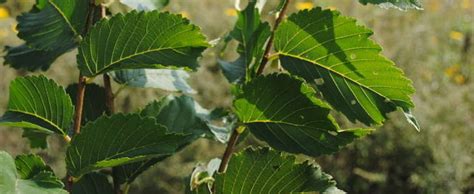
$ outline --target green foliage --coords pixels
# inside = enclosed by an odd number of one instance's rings
[[[342,112],[352,121],[358,120],[368,125],[373,124],[381,125],[386,117],[386,113],[394,111],[398,106],[406,111],[414,106],[410,96],[414,91],[411,81],[404,76],[402,71],[394,66],[393,62],[380,55],[381,47],[368,38],[373,32],[362,26],[357,25],[355,20],[347,17],[341,16],[339,12],[316,8],[311,10],[304,10],[290,16],[287,21],[283,22],[276,31],[275,40],[275,49],[281,55],[280,59],[283,67],[291,73],[300,76],[310,83],[314,84],[322,93],[324,97],[333,107]],[[307,18],[319,18],[315,21]]]
[[[129,163],[141,161],[152,158],[173,154],[189,137],[185,135],[173,133],[168,133],[165,127],[156,123],[155,119],[142,117],[137,114],[117,114],[110,117],[104,116],[84,126],[80,134],[75,136],[67,150],[66,157],[67,169],[72,176],[79,177],[94,170],[122,165]]]
[[[8,153],[0,150],[0,181],[0,193],[26,193],[49,194],[63,194],[68,193],[62,189],[63,185],[61,181],[56,177],[49,167],[45,165],[43,161],[38,156],[32,155],[28,155],[18,156],[15,161]]]
[[[215,187],[216,193],[238,193],[242,194],[249,193],[255,194],[266,193],[299,193],[312,191],[323,192],[327,189],[335,185],[335,182],[331,176],[321,171],[320,167],[311,164],[307,161],[302,163],[295,163],[295,157],[290,155],[285,155],[279,152],[267,148],[253,149],[249,148],[239,153],[235,154],[229,163],[229,167],[224,174],[217,174],[215,182]]]
[[[303,153],[307,155],[315,156],[332,153],[338,151],[340,147],[349,143],[354,139],[367,134],[369,130],[363,129],[358,129],[342,131],[329,113],[331,109],[327,104],[315,98],[315,91],[301,80],[289,76],[285,74],[272,74],[264,77],[259,77],[243,86],[242,94],[238,96],[234,103],[236,113],[244,124],[246,124],[253,134],[260,139],[265,141],[274,148],[293,153]]]
[[[5,62],[15,68],[32,71],[40,69],[46,70],[56,58],[78,46],[77,62],[81,83],[70,85],[66,91],[52,80],[42,76],[19,77],[11,83],[9,104],[6,112],[0,119],[0,125],[25,128],[23,136],[29,139],[32,147],[47,148],[47,135],[56,133],[62,135],[67,143],[66,159],[67,179],[73,185],[69,193],[117,193],[121,186],[128,186],[141,174],[155,164],[176,153],[199,138],[205,137],[229,144],[222,159],[213,159],[206,167],[198,166],[191,175],[188,193],[268,193],[339,192],[332,177],[321,171],[320,167],[307,161],[296,164],[296,157],[279,151],[316,157],[336,152],[356,139],[371,133],[371,128],[342,129],[330,113],[334,108],[345,115],[355,124],[358,120],[368,126],[384,124],[387,114],[397,109],[402,109],[409,122],[419,128],[411,111],[414,106],[410,96],[415,92],[411,82],[391,61],[380,54],[381,47],[371,40],[372,31],[356,24],[354,19],[342,16],[338,12],[317,8],[298,12],[285,19],[284,15],[289,1],[282,0],[276,9],[277,18],[273,32],[268,23],[262,21],[261,14],[266,1],[250,0],[246,8],[239,12],[236,24],[225,40],[225,45],[232,39],[237,42],[239,58],[231,62],[217,59],[224,74],[233,85],[232,92],[234,99],[232,106],[211,111],[203,108],[192,97],[169,95],[150,103],[139,112],[127,114],[114,113],[113,103],[119,92],[113,93],[108,77],[104,76],[104,87],[91,83],[92,79],[102,74],[110,75],[123,87],[155,88],[187,94],[197,94],[186,81],[190,76],[188,71],[197,69],[198,59],[209,44],[199,28],[182,16],[158,11],[168,4],[168,0],[120,1],[134,9],[155,11],[133,11],[108,17],[104,1],[96,1],[94,6],[87,1],[61,0],[38,0],[31,11],[18,17],[18,36],[27,42],[17,47],[8,47]],[[62,189],[64,185],[40,157],[33,155],[20,155],[14,162],[10,155],[0,151],[0,193],[67,193]],[[275,148],[248,148],[229,158],[235,144],[249,133]],[[396,6],[402,9],[420,8],[417,1],[392,1],[360,0],[364,4],[370,3]],[[263,63],[277,58],[285,71],[261,76],[261,71],[267,64]],[[114,186],[109,181],[109,175],[101,172],[106,168],[112,170],[111,176]],[[73,101],[78,107],[74,117]],[[272,44],[276,52],[270,57]]]
[[[99,74],[115,70],[126,69],[176,67],[184,67],[195,69],[197,65],[196,59],[208,45],[204,37],[200,32],[198,27],[190,24],[188,20],[176,15],[156,11],[148,12],[139,12],[133,11],[124,15],[120,14],[116,15],[109,20],[105,19],[101,20],[91,31],[80,44],[79,48],[78,61],[79,69],[84,76],[93,77]]]
[[[391,7],[397,8],[402,10],[413,9],[422,9],[421,2],[420,4],[419,0],[359,0],[359,2],[365,5],[369,3],[372,4],[376,4],[382,6],[380,7],[389,8],[393,8]]]
[[[238,50],[237,50],[241,57],[232,62],[228,62],[221,60],[219,62],[225,76],[231,82],[242,82],[255,76],[263,57],[265,44],[271,33],[269,24],[266,22],[261,22],[259,11],[256,6],[257,0],[251,0],[246,8],[238,13],[238,19],[233,30],[229,33],[228,38],[231,38],[235,40],[239,43]]]
[[[83,176],[78,182],[74,184],[72,190],[72,194],[113,194],[115,193],[112,186],[105,175],[96,172],[92,172]]]
[[[61,86],[57,85],[54,81],[42,76],[30,76],[28,77],[21,77],[14,80],[10,85],[10,95],[9,99],[8,110],[0,119],[0,125],[4,125],[18,127],[33,128],[48,133],[57,133],[65,136],[72,120],[74,108],[69,97]]]

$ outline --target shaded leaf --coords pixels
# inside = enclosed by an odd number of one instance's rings
[[[83,176],[78,182],[74,183],[74,184],[72,188],[72,194],[115,194],[114,190],[112,186],[109,182],[106,175],[101,174],[96,172],[92,172]]]
[[[244,85],[242,89],[242,94],[238,95],[234,103],[234,107],[239,118],[250,130],[256,137],[267,142],[271,146],[277,149],[293,153],[301,153],[312,156],[318,156],[322,154],[329,154],[337,151],[342,147],[355,139],[368,133],[367,129],[340,130],[333,117],[329,114],[331,109],[328,105],[315,97],[315,91],[301,80],[291,77],[286,74],[273,74],[266,76],[259,76],[249,83]]]
[[[168,91],[175,92],[182,92],[188,94],[194,94],[197,92],[191,88],[187,81],[190,76],[188,72],[183,70],[154,69],[132,69],[130,70],[121,70],[112,72],[111,74],[116,82],[130,86],[135,87],[152,88],[156,88]]]
[[[64,186],[60,180],[53,175],[52,171],[45,169],[48,167],[42,166],[44,162],[36,156],[20,156],[25,159],[17,164],[20,166],[16,166],[13,158],[6,152],[0,150],[0,193],[24,193],[47,194],[67,194],[67,192],[61,188]],[[39,168],[44,170],[38,172],[34,171],[34,170]],[[24,167],[28,168],[28,165],[32,169],[23,169]],[[18,173],[17,168],[22,168]],[[22,178],[27,177],[29,178]]]
[[[239,42],[238,51],[240,57],[236,60],[232,62],[227,62],[219,59],[219,64],[221,67],[226,78],[231,82],[242,82],[251,78],[249,77],[254,77],[263,57],[265,44],[271,33],[269,24],[266,22],[261,22],[259,11],[256,6],[257,1],[250,1],[245,10],[238,12],[238,19],[234,29],[230,32],[229,37]]]
[[[64,48],[64,45],[74,45],[78,36],[82,33],[86,23],[89,4],[87,1],[65,0],[50,0],[44,5],[35,6],[40,10],[35,10],[24,14],[18,17],[18,24],[17,28],[19,32],[18,36],[26,41],[27,45],[40,50],[56,50],[60,48]]]
[[[169,4],[169,0],[120,0],[120,2],[124,4],[133,9],[142,10],[160,10],[162,9]]]
[[[369,3],[378,5],[384,8],[396,8],[401,10],[414,9],[422,10],[423,9],[421,3],[420,4],[419,0],[359,0],[359,2],[365,5]]]
[[[43,171],[48,171],[52,172],[51,168],[45,164],[41,157],[38,156],[33,154],[30,154],[26,155],[18,155],[15,159],[15,163],[17,171],[17,172],[21,179],[30,179],[37,175],[38,174]]]
[[[36,148],[45,149],[48,147],[47,138],[51,133],[47,133],[38,130],[25,128],[23,131],[22,137],[26,138],[29,140],[30,144],[30,148]]]
[[[197,67],[197,58],[208,45],[204,37],[197,26],[191,25],[188,20],[178,15],[174,15],[169,13],[161,13],[157,11],[145,12],[139,12],[133,11],[124,15],[120,14],[115,15],[110,19],[103,19],[97,23],[79,47],[78,64],[82,74],[89,77],[95,76],[99,74],[115,70],[128,69],[175,67],[185,67],[193,69]]]
[[[336,109],[342,112],[352,121],[358,120],[368,125],[373,124],[382,124],[386,117],[386,113],[392,112],[398,107],[409,109],[414,106],[410,97],[414,91],[411,81],[405,77],[402,71],[396,67],[392,61],[380,55],[381,47],[368,38],[373,34],[370,30],[362,26],[357,25],[354,19],[342,16],[337,11],[323,10],[316,8],[311,10],[305,10],[292,15],[280,25],[275,34],[275,49],[279,53],[282,66],[292,74],[302,77],[308,82],[314,84],[322,93],[325,99]]]
[[[83,109],[82,125],[95,120],[106,112],[105,97],[106,93],[104,88],[95,84],[87,84],[85,89]],[[72,84],[67,87],[66,92],[67,92],[75,105],[76,102],[77,84]]]
[[[266,148],[253,149],[252,147],[233,155],[230,161],[227,169],[224,174],[217,174],[215,184],[215,189],[216,193],[248,194],[273,193],[299,193],[312,191],[323,192],[330,187],[336,184],[331,176],[321,171],[320,167],[306,161],[302,163],[295,163],[295,157],[291,155],[283,155],[282,153]]]
[[[142,161],[119,166],[113,168],[114,177],[116,178],[115,181],[120,184],[127,183],[132,183],[138,176],[151,167],[157,163],[167,158],[169,156],[163,156],[155,158],[154,158]]]
[[[4,125],[17,127],[32,128],[43,131],[46,133],[54,132],[59,134],[66,135],[66,131],[70,126],[72,120],[74,109],[71,100],[62,87],[56,84],[54,81],[43,76],[29,76],[27,77],[20,77],[11,82],[10,87],[10,93],[7,111],[0,119],[0,125]]]
[[[29,71],[43,70],[43,71],[47,70],[56,59],[57,58],[66,52],[70,51],[72,49],[77,45],[73,44],[64,44],[57,48],[50,50],[38,50],[30,47],[25,44],[19,46],[13,47],[6,46],[5,49],[7,52],[4,63],[5,65],[9,65],[16,69],[21,69]]]
[[[181,145],[188,140],[189,136],[178,134],[169,134],[164,126],[156,123],[155,119],[149,118],[143,118],[137,114],[131,114],[127,115],[121,114],[117,114],[110,117],[106,116],[102,116],[95,121],[85,125],[79,134],[75,136],[67,150],[66,157],[67,170],[72,176],[77,177],[98,169],[117,166],[163,156],[174,154]]]

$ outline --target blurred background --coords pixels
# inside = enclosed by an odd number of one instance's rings
[[[474,81],[474,50],[473,46],[474,18],[474,0],[423,0],[424,10],[412,10],[404,11],[383,9],[376,6],[362,6],[355,0],[324,0],[312,1],[294,0],[290,6],[290,12],[317,6],[338,10],[344,14],[355,17],[363,24],[374,30],[375,34],[373,38],[384,47],[384,54],[393,60],[406,74],[412,80],[417,91],[414,96],[416,107],[414,112],[423,129],[419,133],[408,124],[401,113],[392,113],[388,122],[366,138],[358,140],[335,155],[314,158],[326,172],[334,176],[338,183],[338,187],[350,193],[474,193]],[[158,164],[142,175],[132,187],[131,193],[183,193],[185,186],[184,177],[189,175],[197,162],[206,162],[215,157],[220,157],[226,145],[208,140],[199,140],[179,153]],[[200,27],[210,40],[223,36],[231,30],[237,18],[233,0],[172,0],[165,10],[183,15]],[[206,108],[231,106],[230,87],[216,63],[216,57],[222,54],[218,49],[209,49],[203,56],[198,72],[194,73],[189,81],[198,93],[195,97]],[[28,141],[21,137],[22,130],[0,127],[0,149],[15,155],[32,151],[41,155],[54,169],[59,176],[64,176],[65,172],[64,156],[65,144],[58,138],[52,137],[48,139],[49,146],[47,150],[34,149],[30,150]],[[16,37],[16,16],[29,10],[35,0],[7,0],[6,4],[0,4],[0,48],[6,45],[15,46],[21,44],[21,40]],[[116,105],[122,112],[135,112],[149,102],[165,94],[159,90],[129,88],[118,97]],[[47,72],[37,72],[32,74],[43,73],[65,86],[76,81],[78,75],[75,59],[75,51],[59,58]],[[15,70],[8,66],[0,65],[0,112],[5,112],[8,100],[8,85],[15,77],[32,73]],[[262,143],[249,136],[239,148]],[[269,0],[263,13],[267,13],[278,5],[278,0]],[[274,19],[274,15],[264,14],[265,18],[272,23]],[[0,61],[3,65],[4,52],[0,52]]]

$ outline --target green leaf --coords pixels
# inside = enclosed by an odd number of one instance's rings
[[[191,194],[209,194],[213,192],[211,192],[212,184],[214,181],[213,175],[217,172],[221,162],[221,159],[217,158],[213,158],[215,159],[210,160],[208,164],[206,165],[200,163],[194,168],[192,173],[190,177],[186,178],[189,180],[187,180],[189,184],[186,185],[186,192],[184,193]]]
[[[188,83],[187,81],[190,76],[188,72],[183,70],[156,69],[133,69],[131,70],[121,70],[112,72],[111,74],[116,82],[127,85],[133,87],[152,88],[156,88],[168,91],[175,92],[182,92],[188,94],[195,94],[196,92]]]
[[[330,187],[336,184],[331,176],[321,171],[320,167],[307,161],[300,163],[295,163],[295,157],[290,155],[283,155],[282,153],[266,148],[255,149],[249,148],[239,153],[235,154],[230,161],[227,169],[224,174],[217,174],[215,182],[215,189],[216,193],[248,194],[275,193],[298,193],[314,191],[323,192]]]
[[[67,194],[67,192],[61,188],[64,186],[60,180],[45,166],[43,161],[36,156],[31,155],[25,156],[21,156],[22,160],[17,162],[17,166],[16,167],[15,162],[9,154],[3,151],[0,151],[0,193],[24,193],[47,194]],[[22,168],[18,173],[17,168]],[[43,169],[39,171],[34,170]]]
[[[160,10],[162,9],[169,4],[169,0],[120,0],[120,2],[124,4],[133,9],[142,10]]]
[[[33,154],[30,154],[26,155],[18,155],[15,159],[15,163],[18,174],[19,175],[21,179],[30,179],[34,177],[36,175],[43,171],[48,171],[52,172],[52,169],[44,163],[44,161],[38,156]]]
[[[114,190],[112,186],[109,182],[106,176],[102,174],[94,172],[93,172],[83,176],[78,182],[74,183],[73,187],[72,188],[72,194],[115,194]]]
[[[72,176],[77,177],[81,176],[95,170],[109,167],[113,167],[130,163],[147,160],[147,159],[170,155],[176,152],[181,145],[188,140],[189,136],[178,134],[171,134],[167,132],[165,127],[156,123],[155,119],[149,118],[143,118],[137,114],[131,114],[127,115],[121,114],[117,114],[110,117],[106,116],[102,116],[95,121],[87,124],[82,129],[80,134],[75,136],[67,150],[66,157],[67,170]]]
[[[85,89],[83,109],[82,125],[95,120],[101,116],[105,113],[107,108],[105,104],[106,94],[104,88],[95,84],[87,84]],[[76,104],[77,84],[72,84],[67,87],[66,91],[71,98],[73,103]]]
[[[221,60],[219,62],[224,74],[229,81],[239,83],[254,77],[262,59],[264,54],[264,46],[271,34],[269,24],[266,22],[261,22],[259,11],[256,7],[257,1],[250,1],[246,9],[238,13],[238,19],[234,29],[230,32],[229,37],[239,42],[238,51],[240,57],[236,60],[232,62],[228,62]]]
[[[164,156],[160,157],[154,158],[147,160],[133,163],[114,167],[113,171],[114,173],[115,181],[120,184],[126,183],[130,184],[131,183],[141,174],[157,163],[167,158],[169,156]]]
[[[403,72],[395,66],[392,61],[380,55],[381,47],[368,38],[372,35],[372,31],[362,26],[357,25],[354,19],[342,16],[337,11],[323,10],[316,8],[311,10],[304,10],[292,15],[280,25],[275,34],[275,49],[280,56],[282,66],[292,74],[297,75],[314,84],[321,91],[324,98],[335,108],[343,113],[352,121],[358,120],[368,125],[373,124],[382,124],[386,117],[387,113],[394,111],[398,107],[407,110],[414,106],[410,96],[415,92],[410,80],[404,76]]]
[[[63,44],[59,47],[51,50],[38,50],[30,47],[25,44],[19,46],[13,47],[6,46],[5,49],[7,52],[4,63],[5,65],[9,65],[16,69],[21,69],[29,71],[43,70],[44,71],[48,69],[51,65],[58,57],[74,48],[77,45],[73,44]]]
[[[59,134],[66,135],[72,120],[74,109],[71,100],[62,87],[56,84],[54,81],[43,76],[29,76],[27,77],[20,77],[11,82],[10,87],[10,93],[7,111],[0,119],[0,125],[4,125],[18,127],[32,128],[43,131],[46,133],[54,132]]]
[[[109,19],[104,19],[97,23],[79,47],[78,62],[79,68],[84,76],[92,77],[99,74],[115,70],[126,69],[177,67],[185,67],[193,69],[197,67],[197,58],[208,45],[204,37],[197,26],[191,25],[188,20],[178,15],[174,15],[169,13],[161,13],[157,11],[147,12],[139,12],[133,11],[124,15],[118,14]]]
[[[158,123],[164,125],[170,132],[192,134],[197,137],[201,136],[208,132],[208,129],[205,122],[200,118],[196,109],[197,104],[192,97],[184,95],[177,97],[172,95],[168,95],[160,99],[159,101],[155,101],[147,105],[141,112],[141,116],[148,117],[152,117],[156,119]]]
[[[250,130],[256,137],[267,142],[271,146],[277,149],[293,153],[301,153],[312,156],[318,156],[322,154],[329,154],[337,151],[343,146],[351,142],[355,139],[368,133],[366,129],[345,130],[345,131],[340,130],[333,117],[329,114],[331,109],[329,106],[315,97],[315,91],[301,80],[293,78],[286,74],[273,74],[266,76],[260,76],[243,86],[242,90],[242,94],[238,95],[234,103],[234,107],[239,118]]]
[[[27,45],[40,50],[54,50],[65,47],[62,45],[74,45],[77,40],[77,38],[83,31],[86,23],[89,4],[87,1],[65,0],[49,0],[46,5],[36,6],[41,10],[26,13],[18,17],[18,36],[26,41]]]
[[[47,138],[51,133],[45,133],[45,132],[34,129],[24,128],[23,131],[22,137],[26,138],[29,140],[30,144],[30,148],[35,148],[46,149],[48,146]]]
[[[359,2],[365,5],[366,5],[369,3],[378,5],[384,8],[396,8],[401,10],[414,9],[422,10],[423,9],[421,3],[418,1],[420,0],[359,0]]]

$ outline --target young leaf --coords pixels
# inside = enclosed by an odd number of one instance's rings
[[[37,175],[38,174],[43,171],[48,171],[53,172],[51,168],[45,164],[43,160],[39,156],[32,154],[28,154],[30,155],[20,155],[15,158],[15,163],[18,174],[19,175],[21,179],[30,179]]]
[[[26,77],[20,77],[11,82],[10,87],[10,94],[7,112],[0,118],[0,125],[5,125],[17,127],[33,128],[48,133],[53,132],[64,135],[67,134],[67,130],[70,126],[72,120],[74,109],[71,100],[62,87],[56,84],[54,81],[43,76],[30,76]]]
[[[48,170],[43,166],[44,162],[40,161],[34,156],[24,156],[24,160],[18,164],[20,166],[15,166],[15,162],[11,156],[7,153],[3,151],[0,151],[0,193],[24,193],[47,194],[67,194],[68,192],[62,189],[63,185],[61,181],[53,175],[52,171]],[[32,170],[38,168],[43,168],[43,170],[36,173],[32,173],[32,177],[26,176],[31,174]],[[21,168],[19,172],[17,172],[17,168]],[[30,167],[31,169],[23,169]],[[22,178],[27,177],[29,178]]]
[[[78,36],[82,33],[86,23],[89,4],[89,1],[63,0],[49,0],[45,6],[36,8],[43,8],[38,11],[34,10],[18,17],[18,36],[26,41],[27,45],[40,50],[54,50],[65,47],[62,45],[74,45]]]
[[[315,91],[301,80],[293,78],[286,74],[273,74],[266,76],[260,76],[243,86],[242,94],[239,95],[234,102],[236,113],[242,122],[247,125],[251,132],[258,138],[265,141],[274,148],[292,153],[301,153],[312,156],[317,156],[323,154],[329,154],[337,151],[343,146],[349,143],[354,139],[367,134],[368,130],[362,129],[340,131],[339,127],[330,113],[331,108],[326,104],[315,97]]]
[[[48,147],[47,138],[51,133],[49,133],[41,131],[34,129],[24,128],[23,131],[22,137],[26,138],[29,140],[30,144],[30,148],[36,148],[45,149]]]
[[[79,69],[84,76],[92,77],[99,74],[115,70],[126,69],[177,67],[187,67],[193,69],[197,67],[197,58],[208,45],[204,37],[197,26],[191,25],[188,20],[178,15],[174,15],[169,13],[161,13],[157,11],[145,12],[139,12],[133,11],[124,15],[118,14],[109,19],[104,19],[97,23],[79,47],[78,61]]]
[[[50,50],[39,50],[32,48],[25,44],[19,46],[13,47],[6,46],[5,49],[7,52],[4,63],[5,65],[9,65],[16,69],[21,69],[29,71],[43,70],[43,71],[47,70],[56,59],[57,58],[66,52],[72,49],[77,45],[73,44],[64,44],[57,48]]]
[[[323,10],[317,8],[310,10],[304,10],[292,15],[280,25],[275,34],[275,48],[280,56],[282,66],[292,74],[303,77],[307,82],[314,83],[329,103],[335,108],[343,113],[352,121],[358,120],[368,125],[373,124],[381,124],[385,119],[387,113],[394,111],[398,107],[409,109],[414,106],[410,97],[414,91],[411,81],[404,76],[403,72],[394,65],[392,61],[380,55],[381,47],[368,38],[373,34],[370,30],[362,26],[357,25],[354,19],[342,16],[337,11]]]
[[[384,8],[397,8],[401,10],[414,9],[422,10],[423,9],[419,0],[359,0],[359,2],[365,5],[369,3],[378,5]]]
[[[234,28],[230,33],[229,36],[239,42],[238,52],[240,56],[237,60],[230,62],[219,60],[220,65],[226,78],[231,82],[242,82],[250,77],[254,77],[263,57],[265,44],[270,35],[270,25],[266,22],[261,22],[259,11],[256,7],[257,0],[251,0],[245,10],[239,12],[237,22]],[[247,78],[246,76],[246,68],[247,66]]]
[[[156,88],[173,92],[182,92],[186,94],[194,94],[197,92],[189,86],[187,80],[190,76],[188,72],[183,70],[156,69],[133,69],[129,70],[121,70],[112,72],[111,74],[116,82],[130,86],[135,87],[152,88]]]
[[[106,93],[104,88],[95,84],[87,84],[85,89],[83,109],[82,125],[95,120],[101,116],[106,112],[105,97]],[[77,84],[72,84],[67,87],[66,91],[71,98],[74,105],[76,102]]]
[[[81,133],[75,136],[67,150],[66,157],[67,170],[73,177],[78,177],[98,169],[117,166],[163,156],[171,155],[176,152],[181,145],[188,140],[189,136],[185,135],[167,133],[166,128],[161,125],[156,123],[155,119],[149,118],[143,118],[137,114],[123,115],[125,114],[117,114],[110,117],[104,115],[91,123],[86,124],[81,131]]]
[[[160,10],[169,4],[169,0],[120,0],[120,2],[124,4],[133,9],[149,11],[147,10]]]
[[[320,167],[312,164],[307,161],[299,164],[295,163],[295,157],[290,155],[283,155],[282,153],[266,148],[255,149],[249,148],[234,155],[230,160],[228,168],[224,174],[217,174],[215,182],[215,189],[216,193],[248,194],[277,193],[298,193],[314,191],[322,193],[336,184],[331,176],[321,171]]]
[[[96,172],[92,172],[83,176],[78,182],[73,184],[72,190],[72,194],[115,194],[114,190],[112,186],[109,182],[106,175],[101,174]]]

